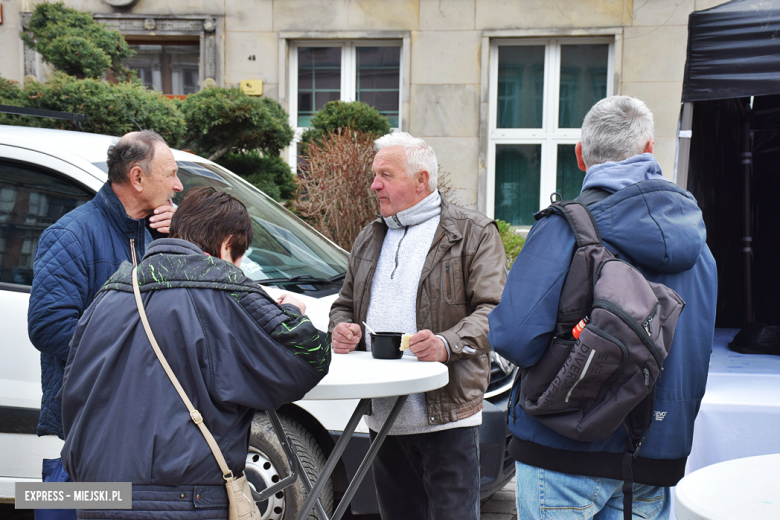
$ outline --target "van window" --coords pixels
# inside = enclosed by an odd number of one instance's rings
[[[64,181],[55,173],[26,163],[4,160],[0,160],[0,283],[28,286],[32,285],[33,273],[33,262],[39,238],[43,231],[65,214],[92,199],[93,194]]]

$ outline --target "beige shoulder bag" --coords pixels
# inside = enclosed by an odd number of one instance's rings
[[[157,357],[187,408],[193,421],[201,431],[218,463],[225,481],[229,503],[229,520],[260,520],[260,513],[252,497],[251,490],[245,475],[238,478],[234,477],[232,472],[228,467],[219,447],[204,423],[201,415],[194,407],[188,398],[175,375],[172,371],[157,343],[147,319],[140,293],[137,277],[137,267],[132,272],[134,294],[143,326]]]

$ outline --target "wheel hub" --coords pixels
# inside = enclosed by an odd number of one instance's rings
[[[245,473],[248,481],[255,491],[259,493],[277,483],[282,478],[277,469],[266,455],[254,447],[250,446],[246,461]],[[262,520],[283,520],[285,509],[285,489],[273,495],[266,501],[257,504]]]

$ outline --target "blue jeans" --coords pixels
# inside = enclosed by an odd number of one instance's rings
[[[388,435],[372,466],[378,501],[382,520],[477,520],[479,516],[479,484],[479,427],[474,426],[412,435]],[[376,432],[370,431],[372,440],[377,436]]]
[[[572,520],[576,519],[615,520],[623,520],[623,494],[621,488],[624,481],[560,473],[535,467],[516,462],[516,495],[518,520]],[[669,518],[671,501],[669,488],[638,484],[634,484],[632,513],[634,519],[664,520]]]

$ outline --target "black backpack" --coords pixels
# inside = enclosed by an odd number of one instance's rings
[[[528,415],[562,435],[577,440],[591,442],[607,439],[623,424],[629,436],[623,462],[624,515],[631,516],[631,460],[637,456],[641,443],[652,423],[655,386],[672,343],[676,323],[685,304],[677,293],[664,285],[650,282],[632,265],[614,256],[603,244],[594,219],[584,202],[593,202],[605,196],[586,192],[576,201],[556,202],[536,215],[537,219],[557,214],[565,218],[573,231],[577,245],[561,294],[553,340],[538,362],[521,373],[518,403]],[[576,340],[572,330],[578,326],[582,327]]]

